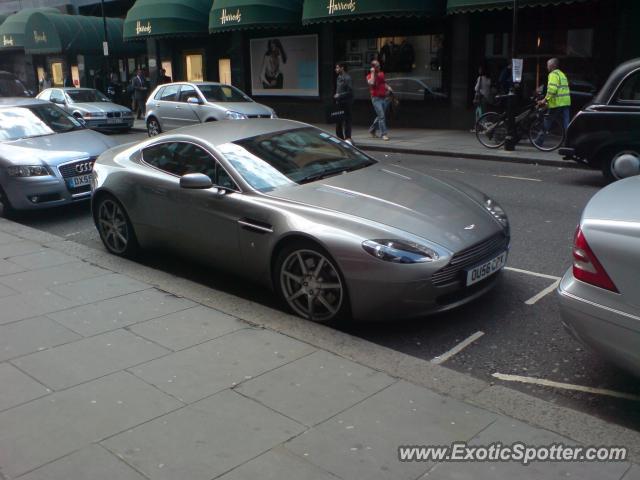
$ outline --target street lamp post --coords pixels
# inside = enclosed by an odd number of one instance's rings
[[[105,15],[104,0],[101,0],[101,12],[103,21],[104,41],[103,46],[103,50],[105,61],[104,60],[105,67],[104,76],[105,88],[106,86],[107,79],[109,75],[109,64],[108,57],[109,53],[108,42],[107,23]]]
[[[507,104],[508,132],[506,137],[504,146],[506,151],[514,151],[517,140],[517,133],[515,107],[515,101],[516,97],[515,88],[515,84],[513,81],[513,74],[514,70],[512,65],[512,86],[507,96]],[[511,54],[511,61],[516,58],[517,23],[518,19],[518,0],[513,0],[512,32],[511,45],[512,43]]]

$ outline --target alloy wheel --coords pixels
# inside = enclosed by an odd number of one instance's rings
[[[159,135],[161,133],[160,128],[160,126],[157,120],[153,119],[152,119],[148,121],[148,136],[150,137]]]
[[[282,264],[280,271],[280,282],[283,295],[289,306],[299,315],[312,321],[323,322],[331,320],[340,312],[344,299],[344,290],[340,276],[332,261],[318,251],[302,249],[295,251],[288,255]]]
[[[107,198],[103,200],[100,204],[98,212],[98,225],[100,234],[102,239],[105,244],[113,253],[121,255],[125,253],[130,242],[130,233],[127,220],[126,215],[120,206],[112,200]]]

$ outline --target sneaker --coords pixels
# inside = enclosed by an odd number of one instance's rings
[[[346,139],[345,142],[351,145],[353,145],[353,143],[352,139],[348,138],[350,139]]]
[[[387,135],[383,135],[382,138],[383,141],[389,141],[389,137]]]

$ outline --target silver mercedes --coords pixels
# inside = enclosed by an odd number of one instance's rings
[[[38,99],[18,98],[1,98],[0,103],[0,201],[3,205],[3,214],[7,216],[19,210],[30,210],[55,206],[88,199],[90,195],[90,182],[92,165],[98,155],[117,144],[107,136],[86,128],[76,119],[55,105]]]
[[[378,161],[328,133],[305,124],[287,120],[265,119],[200,125],[157,136],[136,145],[117,147],[100,156],[93,169],[92,208],[96,226],[107,250],[117,255],[130,256],[141,247],[169,248],[262,283],[274,289],[294,313],[321,323],[346,316],[369,321],[421,316],[454,308],[481,296],[493,286],[507,259],[510,242],[509,224],[505,212],[496,201],[466,185],[446,183],[397,163]]]

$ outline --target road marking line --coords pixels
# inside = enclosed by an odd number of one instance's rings
[[[562,278],[560,277],[554,276],[525,270],[512,267],[505,267],[505,270],[513,271],[514,272],[526,274],[542,278],[544,278],[552,280],[559,280]]]
[[[441,355],[434,357],[430,362],[436,364],[441,364],[443,363],[458,353],[484,335],[484,332],[478,331],[448,351]]]
[[[537,294],[526,301],[525,302],[526,305],[533,305],[541,299],[547,295],[553,292],[560,284],[560,280],[557,280],[549,286],[541,291]]]
[[[65,235],[65,237],[69,237],[77,235],[82,233],[84,233],[79,231],[77,232],[70,233]]]
[[[466,172],[459,170],[441,169],[434,168],[432,170],[441,172],[458,173],[463,174]]]
[[[560,389],[577,391],[620,398],[635,401],[640,401],[640,396],[628,393],[614,391],[607,389],[596,388],[553,381],[544,379],[497,373],[493,373],[492,376],[500,380],[517,382],[537,385],[551,387]]]
[[[540,179],[513,176],[501,175],[491,175],[498,178],[514,179],[521,180],[538,182],[542,182],[542,180]]]

